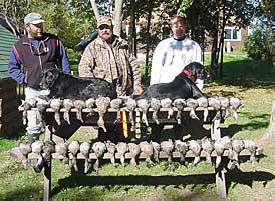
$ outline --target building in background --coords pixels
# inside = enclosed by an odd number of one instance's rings
[[[0,18],[0,78],[10,77],[8,75],[8,64],[10,52],[12,45],[19,39],[15,36],[14,36],[6,23],[4,19]]]

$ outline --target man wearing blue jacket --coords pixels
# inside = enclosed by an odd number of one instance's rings
[[[40,95],[48,95],[50,91],[40,89],[39,84],[42,78],[42,73],[51,68],[60,68],[65,73],[69,74],[71,70],[70,66],[65,49],[63,45],[59,39],[55,35],[43,32],[43,23],[45,22],[40,14],[36,13],[29,13],[24,19],[24,27],[27,34],[14,44],[11,50],[9,63],[8,65],[9,75],[20,84],[26,85],[25,92],[25,96],[26,100],[30,98],[34,98]],[[28,111],[27,117],[28,121],[28,124],[26,129],[29,136],[29,140],[32,141],[36,140],[44,128],[41,128],[36,122],[37,115],[35,111]]]

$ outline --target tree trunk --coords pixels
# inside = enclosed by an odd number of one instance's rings
[[[121,34],[122,24],[122,12],[123,0],[115,0],[115,6],[113,20],[114,20],[114,24],[113,33],[118,36],[122,35]]]
[[[270,26],[270,42],[271,46],[270,44],[271,48],[271,58],[273,66],[274,68],[275,66],[275,24],[273,23],[271,23]],[[271,18],[271,22],[273,21],[274,23],[275,19],[275,16],[272,16]]]
[[[0,99],[0,120],[2,116],[2,99]]]
[[[272,111],[271,113],[269,126],[266,132],[262,137],[263,141],[264,140],[272,139],[275,135],[275,94],[274,94],[272,102]]]
[[[272,63],[274,68],[275,66],[275,41],[273,38],[272,45],[272,51],[271,49],[272,55]],[[275,34],[273,34],[273,37],[275,37]]]
[[[4,15],[6,23],[8,24],[12,31],[14,36],[17,36],[15,37],[20,38],[20,33],[19,35],[20,32],[15,30],[15,29],[10,22],[6,15]]]
[[[136,18],[135,13],[135,1],[133,0],[131,0],[131,4],[130,2],[131,8],[130,22],[129,27],[129,46],[133,55],[136,56],[137,56],[136,41],[136,33],[135,18]]]
[[[149,64],[148,66],[149,60],[150,44],[149,39],[150,41],[150,32],[151,22],[152,14],[152,10],[153,9],[149,10],[147,20],[146,35],[147,39],[146,50],[146,55],[145,70],[145,76],[146,80],[148,78],[149,70]]]
[[[220,36],[220,41],[219,50],[217,51],[221,52],[221,57],[220,66],[219,70],[220,70],[219,74],[221,79],[223,78],[223,63],[224,47],[224,36],[226,21],[227,21],[225,7],[224,5],[223,10],[222,26],[222,28]],[[217,59],[218,61],[219,59],[219,55]]]
[[[221,36],[221,55],[220,66],[219,70],[220,70],[219,74],[221,79],[223,78],[223,62],[224,50],[223,52],[224,48],[224,38],[225,37]]]
[[[218,65],[217,58],[217,51],[218,47],[217,49],[218,41],[217,37],[218,36],[214,37],[212,44],[211,53],[211,68],[212,74],[214,78],[217,76],[217,69]]]
[[[98,23],[100,17],[98,9],[96,4],[96,0],[90,0],[91,5],[95,16]]]
[[[219,31],[217,28],[216,31],[215,29],[211,35],[213,42],[212,40],[211,57],[211,72],[214,79],[217,75],[218,65],[218,45]],[[215,23],[218,28],[219,24],[219,12],[217,11],[213,17],[214,17]]]

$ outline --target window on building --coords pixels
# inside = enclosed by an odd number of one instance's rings
[[[225,39],[231,39],[231,29],[225,29]]]
[[[241,40],[241,31],[237,29],[233,28],[226,28],[225,31],[225,40]]]
[[[232,39],[238,39],[237,34],[237,30],[235,29],[231,30],[233,31],[232,35],[233,33],[232,37],[233,35]]]

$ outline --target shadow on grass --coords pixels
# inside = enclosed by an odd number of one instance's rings
[[[52,195],[56,195],[64,189],[68,188],[72,188],[78,186],[91,186],[89,187],[98,186],[106,186],[106,188],[110,188],[116,185],[135,185],[152,186],[165,185],[163,186],[176,185],[185,185],[189,184],[202,185],[202,184],[206,186],[215,182],[215,178],[214,174],[199,174],[201,175],[175,176],[146,176],[148,175],[137,176],[94,176],[76,175],[65,178],[58,181],[58,185],[52,191]]]
[[[227,136],[232,137],[237,133],[240,131],[251,131],[257,129],[266,128],[268,127],[268,123],[264,123],[259,121],[255,121],[253,122],[252,122],[245,124],[242,125],[234,124],[229,125],[228,128],[221,128],[221,135],[223,136]]]
[[[273,68],[271,63],[264,61],[256,61],[246,58],[241,60],[236,61],[232,61],[224,63],[223,72],[224,75],[222,79],[218,78],[214,81],[219,85],[235,86],[239,86],[242,87],[244,91],[245,90],[252,88],[259,88],[270,89],[275,87],[275,68]]]
[[[38,192],[42,190],[41,189],[34,187],[32,188],[23,188],[17,189],[15,188],[9,192],[5,194],[1,194],[0,192],[0,200],[39,200],[43,197],[41,197],[41,193]]]
[[[15,189],[17,188],[14,189],[10,192],[6,194],[1,194],[0,192],[0,200],[43,200],[43,190],[40,189],[35,187],[30,187],[32,188],[23,188],[19,190]],[[100,198],[104,192],[100,193],[96,192],[91,192],[93,193],[89,193],[89,199],[94,200],[98,200],[99,196]],[[79,200],[75,198],[71,200]],[[81,196],[83,196],[83,192],[82,195],[80,192]],[[73,194],[77,194],[77,191],[76,193]],[[81,200],[80,197],[79,199]]]
[[[242,172],[241,170],[235,169],[236,170],[229,171],[226,176],[227,178],[227,188],[229,188],[233,182],[232,188],[234,188],[237,184],[241,184],[249,186],[251,188],[253,184],[254,181],[258,181],[263,182],[264,188],[267,184],[267,183],[275,179],[275,175],[271,174],[273,173],[263,171],[247,172]]]
[[[242,124],[234,123],[236,124],[231,124],[226,128],[221,128],[221,135],[223,136],[227,136],[231,137],[235,135],[237,132],[242,131],[251,131],[264,128],[267,128],[270,122],[265,120],[269,119],[269,115],[268,114],[258,115],[251,116],[251,115],[247,113],[241,112],[238,114],[245,116],[249,116],[251,117],[248,118],[252,120],[248,122],[250,123]]]
[[[58,181],[58,185],[52,191],[53,196],[57,194],[63,190],[63,189],[72,188],[79,186],[87,186],[91,187],[98,186],[104,186],[110,190],[113,186],[118,185],[135,185],[152,186],[156,186],[163,185],[163,189],[164,188],[171,185],[180,186],[178,185],[185,186],[192,184],[194,185],[192,189],[194,189],[198,186],[199,188],[203,188],[207,189],[207,185],[211,184],[215,184],[215,173],[210,174],[198,174],[183,176],[184,175],[174,176],[166,176],[168,175],[160,176],[131,176],[94,176],[76,175],[65,178]],[[263,171],[249,172],[242,172],[239,170],[235,170],[227,173],[226,178],[226,182],[227,190],[233,182],[233,187],[237,183],[245,185],[252,187],[253,181],[264,181],[264,186],[271,180],[275,179],[274,175],[268,172]]]

